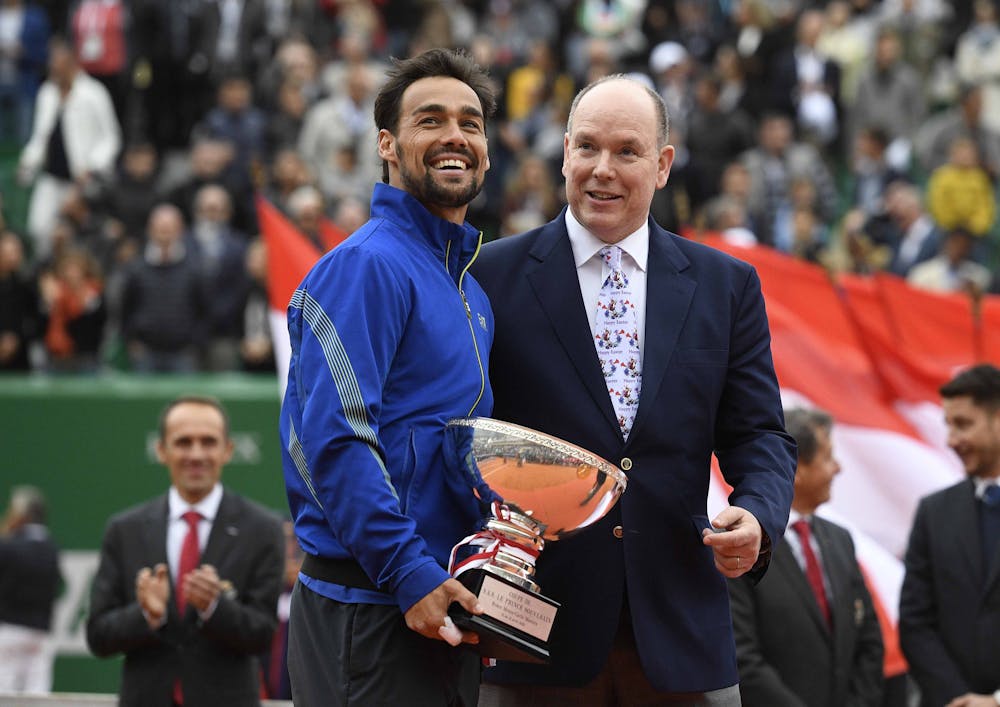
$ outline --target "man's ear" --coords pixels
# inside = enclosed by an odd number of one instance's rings
[[[396,164],[398,159],[396,152],[396,138],[389,130],[382,128],[378,134],[378,154],[381,159],[392,164]]]
[[[161,464],[165,464],[165,457],[164,442],[162,439],[158,439],[156,444],[155,449],[157,459]]]

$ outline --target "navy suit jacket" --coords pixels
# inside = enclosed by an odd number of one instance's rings
[[[830,589],[828,598],[833,628],[828,628],[806,576],[786,542],[779,543],[773,554],[772,565],[766,577],[754,587],[742,579],[729,581],[740,674],[740,692],[745,707],[879,707],[882,703],[884,652],[880,628],[871,598],[855,556],[854,544],[846,529],[816,516],[812,522],[813,535],[820,549],[823,572]]]
[[[923,498],[918,505],[905,556],[905,575],[900,595],[899,629],[901,647],[922,694],[920,704],[924,707],[938,707],[967,692],[991,694],[1000,687],[1000,545],[988,566],[984,563],[979,518],[980,510],[972,481],[968,479]]]
[[[786,434],[769,346],[770,338],[759,281],[751,265],[667,232],[650,220],[645,336],[640,403],[629,440],[623,440],[599,364],[565,225],[564,213],[542,228],[486,245],[472,270],[494,305],[496,335],[489,364],[495,399],[494,417],[538,429],[589,449],[624,468],[628,477],[628,490],[608,516],[574,536],[547,545],[537,565],[542,593],[561,603],[550,638],[551,666],[501,663],[485,675],[490,682],[580,685],[592,679],[605,664],[627,600],[644,672],[657,689],[665,691],[704,691],[736,684],[737,670],[725,578],[715,569],[712,551],[702,543],[701,530],[709,525],[706,504],[713,450],[733,491],[730,501],[751,511],[773,541],[782,535],[790,506],[795,462],[794,444]]]
[[[258,655],[267,649],[277,625],[277,600],[283,584],[284,535],[278,515],[251,501],[225,490],[200,562],[215,566],[221,579],[231,584],[231,591],[223,594],[210,618],[204,622],[190,605],[182,617],[177,613],[172,585],[166,623],[157,632],[150,629],[136,600],[135,578],[139,568],[167,562],[168,500],[164,495],[116,515],[109,521],[102,546],[99,569],[93,583],[87,629],[87,643],[94,654],[101,657],[124,653],[120,702],[121,706],[164,707],[171,705],[174,678],[182,680],[186,707],[246,707],[259,704],[260,682]]]

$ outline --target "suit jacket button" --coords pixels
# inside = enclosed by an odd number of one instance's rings
[[[621,459],[620,466],[623,471],[627,471],[631,470],[632,466],[632,461],[629,457]]]
[[[623,536],[623,528],[621,525],[617,525],[613,528],[612,532],[614,536],[620,540]]]

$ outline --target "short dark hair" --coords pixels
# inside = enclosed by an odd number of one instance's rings
[[[785,412],[785,424],[786,432],[795,440],[797,447],[797,455],[799,463],[811,463],[818,451],[819,442],[817,433],[821,431],[829,432],[833,425],[833,417],[828,413],[819,409],[794,408]]]
[[[968,396],[978,406],[993,410],[1000,410],[1000,369],[990,364],[980,364],[964,370],[939,388],[939,394],[945,399]]]
[[[158,426],[159,438],[162,443],[166,440],[166,425],[167,417],[173,409],[182,404],[195,404],[207,406],[216,409],[223,419],[224,433],[225,438],[229,440],[230,432],[230,420],[227,412],[219,400],[210,396],[187,394],[178,397],[166,404],[160,414]]]
[[[617,73],[598,78],[579,91],[574,98],[571,105],[567,122],[567,132],[571,133],[573,119],[579,104],[583,97],[597,86],[614,81],[628,81],[642,88],[654,103],[657,117],[657,147],[661,148],[669,144],[669,117],[666,106],[662,97],[659,93],[642,82],[621,73]]]
[[[440,77],[454,78],[468,85],[477,95],[485,118],[491,117],[496,111],[496,97],[487,72],[477,64],[467,51],[433,48],[407,60],[392,58],[392,66],[387,73],[387,79],[377,95],[374,106],[374,119],[377,130],[385,129],[394,134],[398,128],[403,94],[410,85],[423,78]],[[383,160],[383,182],[389,182],[388,164]]]

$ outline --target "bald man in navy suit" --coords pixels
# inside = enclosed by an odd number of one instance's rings
[[[667,181],[675,150],[668,142],[667,111],[657,93],[621,75],[591,83],[574,101],[565,138],[563,167],[569,208],[542,228],[486,245],[473,269],[494,307],[496,328],[489,369],[495,397],[494,417],[538,429],[584,447],[618,464],[628,476],[628,489],[609,515],[576,535],[547,546],[538,561],[537,577],[543,593],[560,603],[549,643],[553,662],[546,666],[502,662],[487,671],[479,705],[624,704],[739,706],[735,652],[725,578],[766,572],[770,548],[784,530],[792,493],[794,445],[786,433],[770,351],[770,338],[758,276],[751,265],[663,230],[648,216],[652,197]],[[732,490],[728,507],[710,520],[706,508],[713,451]],[[634,329],[607,331],[597,309],[609,320],[617,314],[635,307]],[[596,347],[616,346],[620,335],[635,345],[623,359],[607,358]],[[627,301],[607,305],[604,294],[620,282],[630,287]],[[627,368],[627,384],[610,377]]]

